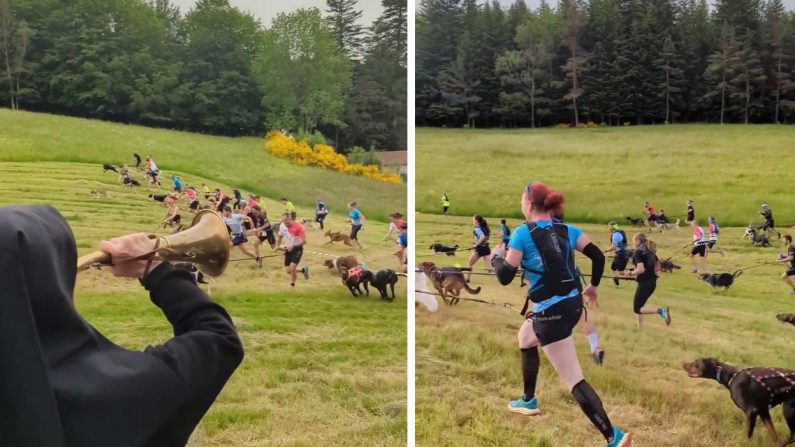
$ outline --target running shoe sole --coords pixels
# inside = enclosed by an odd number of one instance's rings
[[[667,308],[666,306],[666,315],[665,322],[666,326],[669,326],[671,323],[671,319],[670,308]]]
[[[624,438],[622,440],[616,447],[630,447],[632,442],[631,438],[631,434],[628,432],[624,434]]]
[[[509,409],[512,413],[524,415],[529,416],[533,416],[540,415],[540,410],[536,409],[535,410],[531,409],[516,407],[511,407],[509,404]]]

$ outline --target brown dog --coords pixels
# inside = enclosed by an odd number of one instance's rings
[[[329,259],[324,261],[324,265],[330,269],[334,269],[340,271],[342,267],[347,270],[352,269],[360,265],[356,257],[351,255],[352,256],[341,256],[334,259]]]
[[[474,289],[469,286],[463,274],[459,269],[452,267],[438,268],[433,262],[423,262],[420,266],[421,269],[431,282],[446,304],[451,305],[455,305],[460,301],[459,296],[462,288],[471,294],[478,294],[481,290],[480,286]],[[450,301],[446,298],[450,296]]]
[[[748,438],[752,437],[757,417],[761,419],[769,432],[774,444],[780,447],[786,446],[795,442],[795,371],[777,368],[752,368],[740,369],[734,366],[722,362],[714,358],[703,358],[692,362],[683,364],[683,368],[691,378],[703,378],[715,380],[729,390],[732,401],[743,411],[746,417]],[[779,438],[770,415],[770,409],[782,404],[784,418],[791,432],[789,437],[779,445]]]
[[[332,232],[328,229],[325,234],[326,237],[329,237],[330,241],[325,244],[326,246],[335,242],[342,242],[348,246],[352,246],[352,242],[350,236],[339,231],[335,232]]]

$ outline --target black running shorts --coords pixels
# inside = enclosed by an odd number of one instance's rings
[[[583,299],[581,294],[575,297],[566,299],[556,304],[542,312],[531,316],[534,331],[539,342],[542,347],[564,339],[572,335],[572,331],[579,321],[583,308]]]

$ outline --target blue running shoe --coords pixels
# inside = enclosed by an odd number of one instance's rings
[[[662,307],[659,314],[664,321],[667,326],[670,325],[671,321],[670,311],[668,307]]]
[[[531,416],[539,415],[540,411],[538,407],[537,401],[535,397],[529,401],[524,400],[523,396],[518,399],[510,402],[509,406],[509,410],[514,413]]]
[[[627,447],[631,446],[631,433],[625,433],[620,429],[618,427],[614,427],[614,437],[612,441],[607,444],[607,447]]]

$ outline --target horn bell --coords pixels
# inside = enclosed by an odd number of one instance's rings
[[[229,261],[232,247],[227,226],[223,219],[217,212],[210,210],[202,210],[195,216],[189,229],[172,235],[159,237],[160,241],[158,252],[160,259],[177,262],[192,262],[205,274],[212,277],[220,276],[225,270]]]

